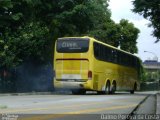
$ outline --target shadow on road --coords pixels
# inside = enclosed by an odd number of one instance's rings
[[[121,92],[116,92],[113,94],[99,94],[95,91],[87,91],[86,94],[81,95],[84,96],[88,96],[89,94],[89,96],[93,95],[104,96],[118,96],[116,95],[121,96],[121,95],[130,96],[142,96],[145,95],[143,96],[154,94],[152,93],[156,93],[156,91],[151,92],[153,91],[143,92],[135,92],[134,94],[130,94],[130,92],[123,91]],[[73,95],[71,91],[67,90],[69,91],[56,91],[51,94],[55,95]]]

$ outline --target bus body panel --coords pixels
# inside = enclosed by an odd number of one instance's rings
[[[89,59],[91,54],[90,52],[78,53],[58,53],[56,50],[56,46],[55,48],[54,66],[55,73],[54,84],[55,89],[56,88],[69,89],[84,89],[91,90],[93,89],[92,85],[93,86],[92,80],[89,80],[88,77],[88,73],[91,69],[92,65],[91,67],[90,59]],[[89,50],[90,48],[92,46],[89,46]]]
[[[58,46],[55,46],[55,47],[54,68],[55,72],[54,84],[55,88],[59,88],[76,89],[92,90],[97,91],[104,91],[107,81],[110,81],[111,85],[115,80],[116,82],[116,89],[119,90],[131,90],[136,82],[138,86],[138,74],[136,69],[135,68],[129,67],[122,65],[104,61],[103,60],[99,60],[95,57],[94,52],[94,42],[98,42],[94,39],[89,37],[87,37],[89,40],[89,47],[87,52],[79,53],[61,53],[57,52],[56,47]],[[92,74],[92,78],[90,79],[88,78],[89,70]],[[81,38],[85,38],[83,37],[77,37],[78,39]]]
[[[60,79],[81,79],[86,80],[88,79],[88,75],[87,72],[88,74],[89,65],[89,61],[87,60],[71,60],[67,59],[69,60],[56,60],[56,66],[57,70],[56,71],[57,77],[55,78]]]

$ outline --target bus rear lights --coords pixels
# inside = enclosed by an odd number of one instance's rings
[[[88,79],[91,80],[92,78],[92,71],[88,71]]]

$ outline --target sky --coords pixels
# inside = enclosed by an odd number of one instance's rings
[[[138,14],[132,12],[131,9],[133,9],[132,0],[110,0],[109,5],[109,9],[110,9],[112,14],[111,18],[117,23],[122,19],[126,19],[133,23],[141,32],[140,31],[139,37],[137,41],[138,50],[138,54],[135,54],[139,57],[144,61],[144,60],[148,60],[148,59],[152,60],[153,59],[158,59],[156,58],[157,56],[160,62],[160,42],[155,44],[156,38],[151,35],[153,30],[154,29],[147,26],[150,22]],[[144,51],[148,51],[149,52],[144,52]],[[152,53],[149,53],[150,52]]]

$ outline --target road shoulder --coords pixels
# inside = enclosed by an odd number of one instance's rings
[[[160,114],[160,93],[157,93],[156,97],[157,99],[157,103],[156,114]]]

